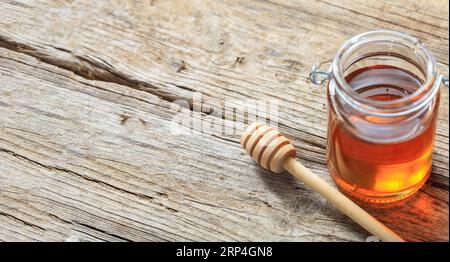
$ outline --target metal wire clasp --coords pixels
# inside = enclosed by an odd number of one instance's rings
[[[447,87],[449,87],[449,79],[448,74],[449,76],[449,70],[448,66],[441,63],[438,63],[438,71],[439,69],[441,76],[442,74],[442,84],[446,86]]]
[[[313,66],[309,75],[309,78],[312,83],[316,85],[321,85],[327,80],[330,78],[331,70],[331,64],[332,60],[327,60],[329,61],[322,62],[318,65],[313,65]],[[329,66],[326,70],[322,69],[327,65]]]
[[[444,76],[443,76],[442,80],[444,85],[448,87],[449,87],[449,78],[448,78]]]
[[[332,60],[327,60],[329,61],[322,62],[318,65],[313,65],[311,71],[309,75],[309,78],[312,83],[316,85],[322,85],[325,81],[329,79],[331,74],[331,64]],[[449,87],[449,79],[448,77],[443,75],[442,78],[442,82],[445,86]],[[322,68],[324,68],[327,67],[326,71]]]

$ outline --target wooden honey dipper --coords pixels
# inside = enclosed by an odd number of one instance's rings
[[[290,144],[289,140],[276,130],[268,126],[257,123],[253,123],[246,129],[241,138],[240,142],[242,146],[252,158],[264,168],[273,172],[278,173],[286,170],[302,182],[307,185],[330,202],[337,208],[379,239],[386,242],[403,242],[404,240],[394,232],[387,227],[357,205],[335,188],[331,186],[300,163],[295,160],[296,152],[295,148]]]

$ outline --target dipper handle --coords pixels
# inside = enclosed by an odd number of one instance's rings
[[[284,162],[283,166],[288,172],[301,181],[330,202],[338,209],[349,217],[355,222],[382,241],[387,242],[404,242],[404,240],[394,232],[372,216],[348,198],[335,188],[331,186],[321,178],[314,174],[300,163],[293,158],[289,158]]]

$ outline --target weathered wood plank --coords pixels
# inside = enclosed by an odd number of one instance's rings
[[[25,234],[39,240],[64,240],[77,225],[90,225],[100,232],[117,235],[122,239],[135,240],[360,240],[365,236],[362,232],[350,230],[352,223],[336,212],[314,194],[300,187],[287,176],[278,177],[258,169],[243,155],[238,143],[224,141],[212,136],[175,137],[168,134],[171,114],[166,102],[142,91],[130,90],[130,96],[145,98],[146,102],[112,93],[124,87],[86,80],[58,68],[41,63],[29,57],[1,49],[1,82],[7,84],[2,89],[1,104],[4,109],[1,114],[2,124],[0,139],[1,169],[1,211],[8,224],[3,227],[9,230],[13,224],[22,221],[32,232]],[[5,240],[15,237],[14,233],[5,232]],[[316,225],[315,219],[329,220]],[[126,115],[130,118],[124,124],[122,115]],[[301,202],[294,193],[301,191]],[[93,86],[83,84],[85,80]],[[175,156],[179,161],[172,163]]]
[[[352,241],[363,240],[368,235],[315,195],[286,175],[276,176],[260,170],[244,155],[237,142],[238,137],[212,133],[186,137],[169,135],[170,123],[176,112],[170,109],[173,101],[179,99],[191,100],[194,92],[200,92],[208,99],[225,99],[232,102],[248,99],[277,99],[280,103],[279,121],[281,130],[294,140],[295,145],[302,148],[297,157],[331,183],[325,164],[326,114],[324,91],[306,81],[310,66],[333,56],[340,44],[351,35],[374,28],[387,27],[415,34],[428,44],[441,64],[448,65],[448,1],[424,1],[419,3],[371,1],[367,4],[356,1],[327,1],[307,2],[287,1],[265,1],[74,1],[2,1],[0,27],[0,109],[0,177],[3,181],[0,193],[0,240],[7,240],[208,240],[243,240]],[[370,211],[409,240],[448,240],[448,89],[443,89],[433,172],[428,185],[413,199],[397,207]],[[222,115],[215,112],[210,115],[221,119]]]
[[[301,23],[310,27],[308,32],[298,28],[289,20],[283,20],[287,24],[280,28],[281,19],[276,16],[267,16],[267,11],[258,9],[263,3],[259,2],[243,7],[213,2],[206,6],[183,3],[175,9],[166,1],[151,6],[144,3],[121,4],[100,4],[86,7],[90,10],[83,13],[83,5],[76,1],[70,6],[52,3],[41,3],[39,8],[30,8],[28,20],[23,12],[4,22],[3,45],[15,47],[44,61],[62,66],[91,79],[120,83],[153,93],[170,101],[179,98],[189,99],[193,96],[186,89],[199,92],[208,97],[237,100],[251,98],[281,100],[284,108],[280,120],[285,127],[303,127],[299,134],[302,141],[312,141],[317,144],[325,145],[326,130],[322,126],[326,117],[324,92],[305,81],[311,64],[329,59],[340,44],[351,35],[333,31],[331,36],[321,32],[311,33],[315,24]],[[438,129],[436,172],[448,177],[448,166],[442,158],[449,158],[445,153],[448,146],[448,110],[441,110],[441,122]],[[233,15],[233,20],[220,19],[219,13],[225,15],[238,10],[247,11],[246,15]],[[257,18],[266,21],[264,28],[254,27],[254,21],[247,19],[251,14],[253,19]],[[69,29],[65,23],[66,19],[82,23]],[[300,12],[301,8],[282,7],[296,14]],[[239,65],[235,63],[237,57],[245,57]],[[135,16],[121,15],[121,12],[130,12]],[[255,17],[254,8],[262,14]],[[274,10],[280,12],[273,4],[268,4]],[[110,38],[118,39],[112,46]],[[209,8],[214,12],[203,15]],[[443,98],[445,109],[448,99]],[[177,17],[178,21],[172,21],[170,17]],[[183,60],[183,70],[178,70]],[[444,61],[447,56],[437,57]],[[219,24],[210,25],[213,20]],[[313,138],[309,134],[317,134]],[[324,50],[329,54],[323,55]],[[7,9],[10,13],[15,11]],[[225,42],[224,35],[228,37]]]

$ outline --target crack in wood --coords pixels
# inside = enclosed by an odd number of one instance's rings
[[[19,222],[27,226],[38,229],[43,231],[47,230],[45,228],[38,226],[32,223],[26,221],[10,214],[0,211],[0,215],[3,216],[4,216]]]
[[[119,235],[110,233],[104,230],[102,230],[90,225],[76,221],[70,221],[63,219],[58,216],[54,214],[49,213],[48,216],[52,218],[62,222],[66,224],[72,225],[74,226],[79,225],[101,233],[114,238],[127,242],[133,242],[133,241],[129,239]],[[100,238],[97,236],[89,234],[85,231],[74,229],[75,230],[80,233],[89,235],[95,238]],[[101,240],[106,241],[105,239],[101,239]]]
[[[96,231],[109,236],[119,239],[126,242],[132,242],[132,240],[125,238],[121,236],[116,235],[118,234],[113,234],[108,232],[104,230],[102,230],[98,228],[91,225],[85,224],[86,223],[82,223],[75,221],[74,220],[74,224],[78,224],[79,225],[90,229],[94,231]],[[84,231],[83,233],[85,233]]]
[[[113,69],[110,64],[106,63],[103,59],[97,58],[103,62],[101,63],[93,59],[73,54],[71,51],[64,49],[64,52],[71,54],[75,61],[62,60],[43,54],[36,49],[28,45],[16,42],[0,35],[0,47],[12,51],[17,52],[31,56],[40,61],[69,71],[88,80],[101,81],[129,87],[133,89],[146,92],[156,96],[161,99],[168,102],[173,102],[177,100],[187,100],[187,101],[192,109],[192,100],[184,98],[162,90],[155,85],[131,78],[124,74]],[[62,49],[53,47],[55,49],[60,50]]]
[[[87,176],[64,168],[62,168],[46,165],[14,152],[13,151],[2,148],[0,148],[0,152],[4,152],[13,156],[20,159],[24,160],[28,162],[39,166],[46,169],[47,170],[52,170],[62,172],[76,176],[86,180],[92,182],[117,190],[124,193],[130,194],[141,199],[152,201],[154,200],[154,197],[153,197],[139,193],[138,193],[123,189],[105,182]]]

